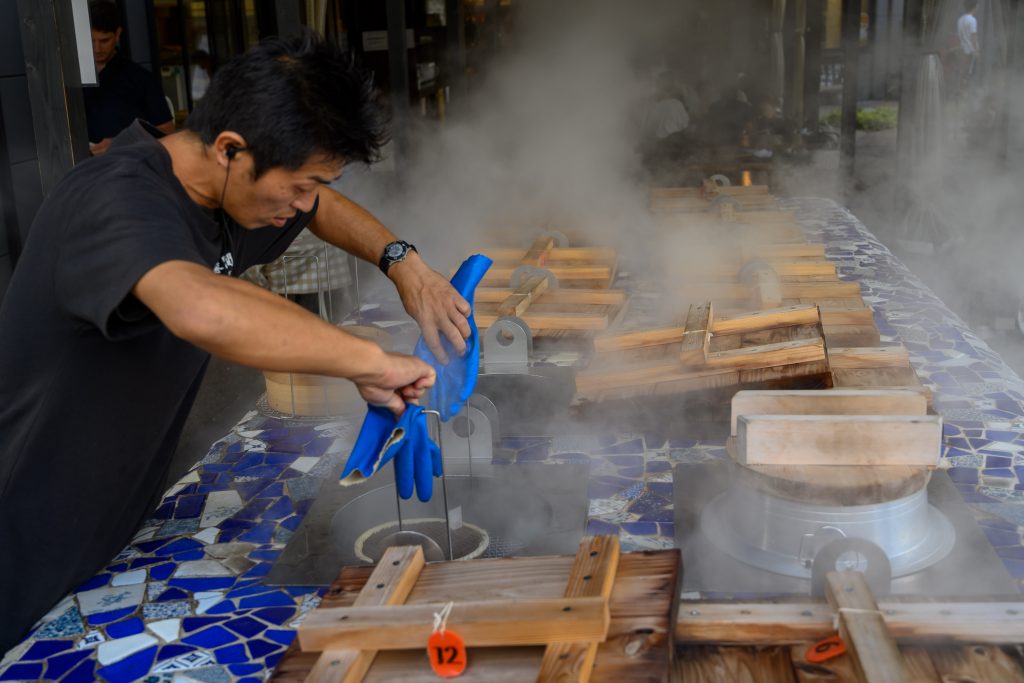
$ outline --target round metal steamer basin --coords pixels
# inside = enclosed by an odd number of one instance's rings
[[[737,464],[727,490],[716,496],[702,511],[700,523],[702,532],[714,546],[740,562],[779,574],[800,578],[810,578],[813,559],[822,548],[841,537],[863,539],[877,545],[888,556],[893,578],[918,572],[942,560],[952,550],[955,540],[954,528],[944,515],[927,501],[928,474],[923,468],[899,468],[879,474],[879,469],[834,467],[794,468],[751,468]],[[861,569],[855,556],[838,558],[843,568]],[[842,485],[847,474],[850,484]]]

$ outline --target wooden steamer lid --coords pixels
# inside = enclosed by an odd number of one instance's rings
[[[809,504],[844,506],[876,504],[894,501],[912,495],[927,486],[931,473],[928,467],[904,465],[881,466],[785,465],[746,465],[736,462],[734,437],[727,440],[727,449],[732,461],[731,475],[734,482],[778,498]]]
[[[286,414],[306,417],[339,415],[358,411],[365,408],[365,403],[352,381],[341,378],[319,375],[264,371],[268,404],[273,410]],[[391,337],[386,331],[378,327],[367,325],[345,325],[340,328],[349,334],[375,342],[388,352],[393,346]]]

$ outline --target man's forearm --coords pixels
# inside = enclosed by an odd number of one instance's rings
[[[398,239],[393,233],[368,211],[353,201],[333,190],[326,188],[319,193],[319,204],[316,215],[310,225],[310,230],[320,238],[373,264],[377,264],[387,244]]]

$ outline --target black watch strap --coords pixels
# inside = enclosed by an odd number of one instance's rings
[[[381,271],[386,274],[392,265],[399,262],[404,261],[410,252],[418,252],[415,246],[402,240],[397,240],[386,245],[384,249],[378,265]]]

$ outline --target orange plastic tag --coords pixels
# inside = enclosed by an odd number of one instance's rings
[[[463,639],[454,631],[449,628],[444,631],[436,631],[432,633],[428,640],[427,652],[430,663],[434,671],[439,677],[446,678],[456,677],[464,673],[467,663],[467,655]]]
[[[846,652],[845,645],[839,636],[837,635],[825,639],[808,647],[804,654],[808,662],[815,663],[821,663],[842,655]]]

